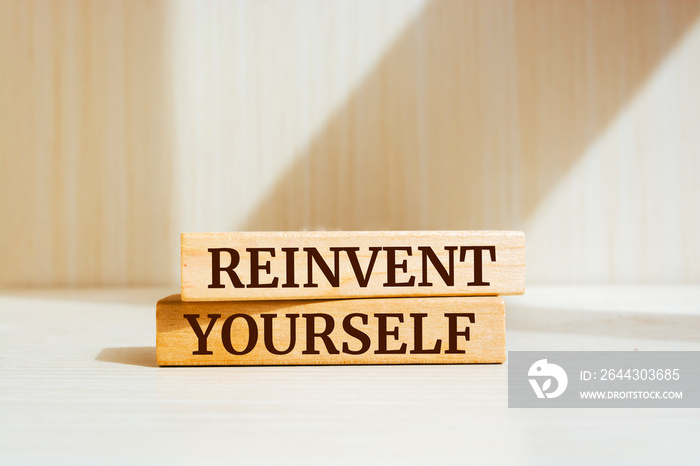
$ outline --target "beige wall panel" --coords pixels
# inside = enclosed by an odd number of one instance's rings
[[[343,229],[524,230],[528,238],[528,282],[697,282],[700,278],[700,155],[700,1],[558,1],[214,2],[47,2],[0,1],[0,261],[0,285],[79,285],[177,283],[179,238],[181,231]]]

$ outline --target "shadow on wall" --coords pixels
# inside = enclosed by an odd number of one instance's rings
[[[699,3],[650,1],[558,2],[525,1],[496,3],[475,1],[459,2],[437,1],[429,3],[414,23],[402,34],[371,73],[297,158],[294,166],[280,178],[272,191],[262,200],[245,226],[247,230],[348,229],[519,229],[557,182],[634,94],[698,16]]]

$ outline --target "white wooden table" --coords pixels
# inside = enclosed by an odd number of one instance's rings
[[[507,409],[507,365],[160,368],[155,366],[155,301],[176,289],[103,289],[99,290],[6,290],[0,293],[0,464],[301,464],[463,464],[488,461],[513,464],[670,463],[700,464],[700,410],[614,409]],[[514,350],[700,350],[700,287],[530,287],[524,296],[507,298],[508,348]]]

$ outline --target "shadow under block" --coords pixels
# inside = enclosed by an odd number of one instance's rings
[[[183,301],[220,301],[282,299],[310,299],[397,296],[466,296],[523,294],[525,284],[525,238],[523,232],[507,231],[436,231],[430,232],[375,231],[371,232],[263,232],[185,233],[181,234],[181,293]]]
[[[287,301],[183,302],[178,294],[159,300],[157,307],[157,361],[160,366],[229,365],[276,365],[450,363],[502,363],[505,359],[505,304],[501,297],[442,297]]]

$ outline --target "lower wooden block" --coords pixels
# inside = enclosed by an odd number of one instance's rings
[[[157,307],[157,359],[160,366],[224,365],[270,365],[452,363],[502,363],[505,359],[505,304],[501,297],[443,297],[389,298],[289,301],[183,302],[178,294],[159,300]]]

